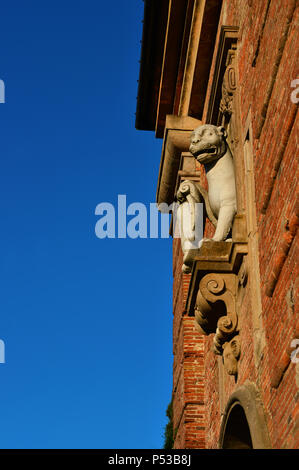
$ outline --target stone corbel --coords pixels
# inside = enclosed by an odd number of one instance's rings
[[[194,313],[198,331],[203,334],[208,335],[215,332],[214,341],[214,354],[223,355],[224,345],[231,341],[238,331],[238,318],[236,308],[236,296],[238,284],[238,279],[235,274],[221,273],[209,273],[202,278],[199,285]],[[221,305],[214,305],[219,302]]]
[[[241,350],[238,311],[238,306],[246,287],[248,273],[246,258],[248,248],[247,243],[245,218],[243,214],[237,214],[233,223],[232,236],[232,241],[212,242],[204,242],[200,249],[193,252],[193,265],[186,303],[186,313],[190,316],[194,316],[195,326],[199,334],[208,335],[213,334],[213,349],[215,354],[222,356],[224,368],[229,375],[237,376],[238,370],[238,362],[241,354]]]
[[[214,353],[223,357],[224,368],[228,374],[236,376],[238,372],[238,362],[241,352],[241,347],[238,326],[238,316],[236,306],[236,300],[239,281],[238,276],[232,273],[209,273],[202,278],[199,284],[194,312],[196,328],[200,334],[208,335],[215,332],[213,341],[214,345]]]

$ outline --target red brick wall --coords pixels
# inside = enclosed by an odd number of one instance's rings
[[[296,231],[298,224],[298,153],[298,125],[297,106],[290,101],[291,81],[299,77],[298,62],[298,29],[299,13],[298,2],[289,0],[279,1],[224,1],[220,24],[239,26],[238,65],[242,124],[243,130],[250,110],[252,119],[254,163],[256,190],[262,305],[262,321],[265,332],[266,343],[263,355],[257,369],[254,365],[251,303],[248,288],[239,311],[242,351],[237,384],[232,377],[225,377],[224,404],[232,392],[248,379],[256,383],[262,394],[272,446],[276,448],[299,448],[298,388],[296,384],[296,366],[289,359],[291,340],[298,335],[298,325],[296,331],[296,294],[298,297],[298,235]],[[205,363],[206,379],[205,398],[207,422],[206,444],[208,448],[217,447],[221,420],[220,415],[218,375],[216,359],[210,351],[212,338],[208,338],[205,344]]]
[[[298,105],[291,102],[291,80],[299,78],[298,61],[298,37],[299,9],[297,0],[266,1],[254,0],[224,0],[219,25],[239,25],[239,37],[237,61],[238,65],[241,126],[244,130],[250,111],[253,134],[253,151],[259,248],[262,308],[262,323],[265,336],[265,345],[258,366],[254,360],[252,307],[250,294],[251,284],[249,279],[239,311],[242,350],[237,384],[234,378],[225,374],[222,402],[220,397],[218,360],[212,351],[212,335],[206,338],[200,336],[194,331],[193,320],[184,316],[184,303],[190,276],[181,274],[182,255],[179,240],[174,240],[173,246],[174,276],[174,423],[176,431],[175,448],[203,447],[217,448],[221,421],[221,413],[231,393],[248,379],[255,383],[261,391],[272,448],[299,448],[299,413],[298,366],[290,361],[290,342],[299,335],[298,310],[298,274],[299,246],[297,229],[299,216],[298,181],[298,154],[299,124],[297,111]],[[207,97],[208,102],[212,78],[211,74]]]
[[[173,409],[175,441],[174,448],[205,448],[204,427],[205,420],[204,413],[204,389],[203,358],[204,354],[203,347],[203,339],[199,337],[195,330],[193,318],[186,316],[184,310],[190,279],[190,275],[181,273],[182,263],[182,257],[181,244],[179,239],[174,239],[173,244],[173,270],[174,280],[173,291],[174,295],[173,302],[174,307],[173,336],[173,350],[174,356],[173,379]]]

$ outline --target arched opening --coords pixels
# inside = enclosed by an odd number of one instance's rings
[[[223,442],[222,448],[227,449],[253,449],[252,441],[249,427],[243,407],[239,403],[235,403],[231,409],[227,420]]]
[[[221,425],[219,439],[219,447],[225,449],[262,449],[271,448],[271,444],[268,432],[265,414],[260,394],[253,383],[247,381],[232,394],[229,399],[225,408]]]

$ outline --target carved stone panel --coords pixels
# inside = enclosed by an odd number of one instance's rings
[[[236,85],[237,81],[236,78],[235,63],[236,47],[235,43],[232,48],[228,52],[226,64],[226,69],[223,77],[222,88],[222,95],[219,108],[220,112],[223,116],[222,123],[223,126],[227,120],[229,120],[233,110],[232,107],[233,96],[236,89]]]
[[[205,122],[217,125],[223,125],[222,116],[223,118],[223,111],[231,111],[231,96],[234,92],[236,88],[236,76],[234,66],[234,60],[238,35],[238,27],[234,26],[226,26],[222,25],[220,30],[219,41],[216,57],[215,66],[211,88],[211,92]]]

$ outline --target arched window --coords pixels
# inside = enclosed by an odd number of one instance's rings
[[[247,382],[233,393],[229,399],[225,409],[220,431],[219,443],[219,447],[225,449],[262,449],[271,447],[263,406],[259,393],[253,383]]]
[[[250,431],[245,412],[240,404],[237,401],[231,408],[227,420],[225,432],[223,441],[222,448],[227,449],[253,449],[252,442]]]

